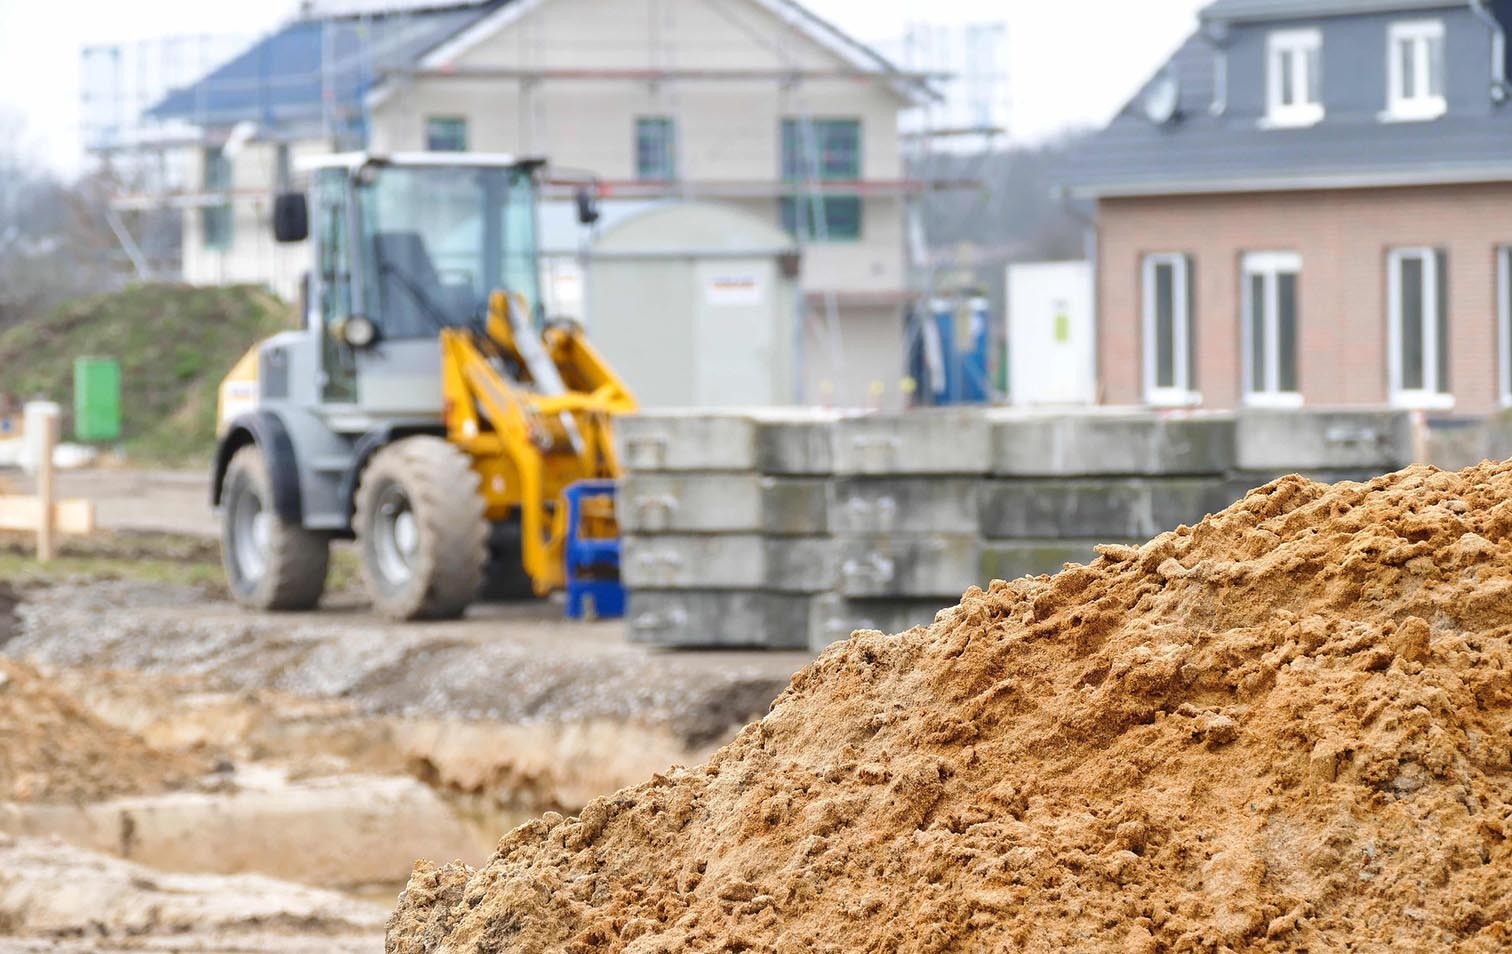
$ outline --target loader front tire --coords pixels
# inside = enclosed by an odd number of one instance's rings
[[[262,451],[254,444],[237,450],[226,469],[222,494],[221,552],[228,585],[234,599],[245,607],[265,611],[296,611],[312,609],[318,604],[324,590],[329,566],[329,539],[279,517],[274,508],[271,479]]]
[[[355,500],[354,525],[365,583],[375,610],[384,617],[398,621],[459,618],[475,598],[483,579],[489,529],[477,475],[468,456],[443,439],[431,436],[406,437],[378,451],[362,474]]]

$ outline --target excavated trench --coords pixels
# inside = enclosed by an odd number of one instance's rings
[[[66,775],[69,749],[123,752],[121,773],[150,753],[166,753],[180,774],[168,784],[114,784],[109,767],[94,789],[50,797],[35,764],[17,788],[0,755],[0,838],[59,839],[75,848],[162,871],[211,876],[263,875],[328,888],[390,906],[418,857],[483,863],[504,831],[548,811],[575,812],[593,798],[678,764],[697,764],[767,706],[802,660],[664,656],[627,647],[615,629],[572,628],[548,613],[509,612],[450,625],[393,628],[347,607],[308,616],[269,618],[245,614],[191,586],[109,580],[0,587],[0,665],[25,665],[45,691],[84,713],[107,742],[32,739],[58,757],[57,775]]]

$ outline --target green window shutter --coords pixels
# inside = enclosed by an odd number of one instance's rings
[[[779,201],[783,227],[793,235],[802,235],[806,240],[849,241],[859,240],[862,236],[863,204],[859,196],[824,196],[818,200],[811,196],[786,196]]]
[[[636,120],[636,160],[637,178],[642,181],[653,182],[671,182],[677,180],[676,149],[676,127],[673,119],[666,117],[643,117]]]
[[[862,179],[861,122],[853,119],[789,119],[781,121],[781,174],[783,181],[799,186],[830,182],[856,182]],[[800,189],[780,200],[779,209],[783,225],[790,233],[810,241],[856,241],[862,237],[863,203],[860,196],[825,192],[821,199]]]
[[[425,135],[427,151],[442,152],[467,152],[469,147],[467,122],[465,118],[457,117],[427,117],[426,122]]]

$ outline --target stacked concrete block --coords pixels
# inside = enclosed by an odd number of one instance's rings
[[[1304,412],[1266,411],[1245,412],[1238,417],[1236,435],[1236,481],[1257,487],[1283,474],[1298,473],[1321,481],[1364,480],[1405,467],[1425,452],[1412,415],[1406,412],[1317,410]]]
[[[631,591],[630,638],[663,646],[756,645],[818,649],[861,628],[896,632],[929,622],[972,584],[1057,572],[1067,563],[1089,563],[1097,543],[1136,543],[1223,509],[1253,487],[1298,470],[1317,479],[1367,479],[1409,463],[1421,442],[1408,414],[1317,411],[1313,412],[1165,415],[1149,412],[1029,413],[973,410],[851,416],[813,413],[659,414],[627,419],[620,425],[621,454],[629,472],[621,487],[620,512],[625,538],[624,574]]]
[[[618,510],[623,535],[622,576],[630,592],[628,628],[631,641],[671,647],[738,646],[806,648],[813,598],[834,588],[839,560],[828,527],[829,415],[658,413],[627,418],[617,427],[621,459],[627,471],[619,490]]]
[[[835,476],[831,483],[829,524],[838,544],[840,577],[835,592],[816,606],[810,645],[818,649],[856,629],[903,630],[932,621],[939,608],[954,604],[969,585],[984,583],[978,509],[980,482],[989,465],[988,424],[981,411],[937,411],[846,419],[836,424],[834,443]]]
[[[979,526],[983,537],[983,574],[999,580],[1056,572],[1067,563],[1087,563],[1095,557],[1094,546],[1100,543],[1141,542],[1176,525],[1193,523],[1230,502],[1225,477],[1234,467],[1234,418],[1221,415],[1170,417],[1149,413],[1090,413],[1051,416],[996,411],[991,414],[991,472],[980,488]]]

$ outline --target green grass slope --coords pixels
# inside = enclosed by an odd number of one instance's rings
[[[139,285],[121,292],[68,302],[49,315],[23,322],[0,332],[0,392],[23,400],[42,397],[60,402],[65,408],[64,438],[71,438],[74,359],[81,356],[116,357],[122,368],[123,441],[129,455],[154,462],[184,462],[208,458],[213,449],[218,384],[235,363],[255,342],[295,324],[293,309],[265,290],[252,287],[196,288],[173,285]]]

